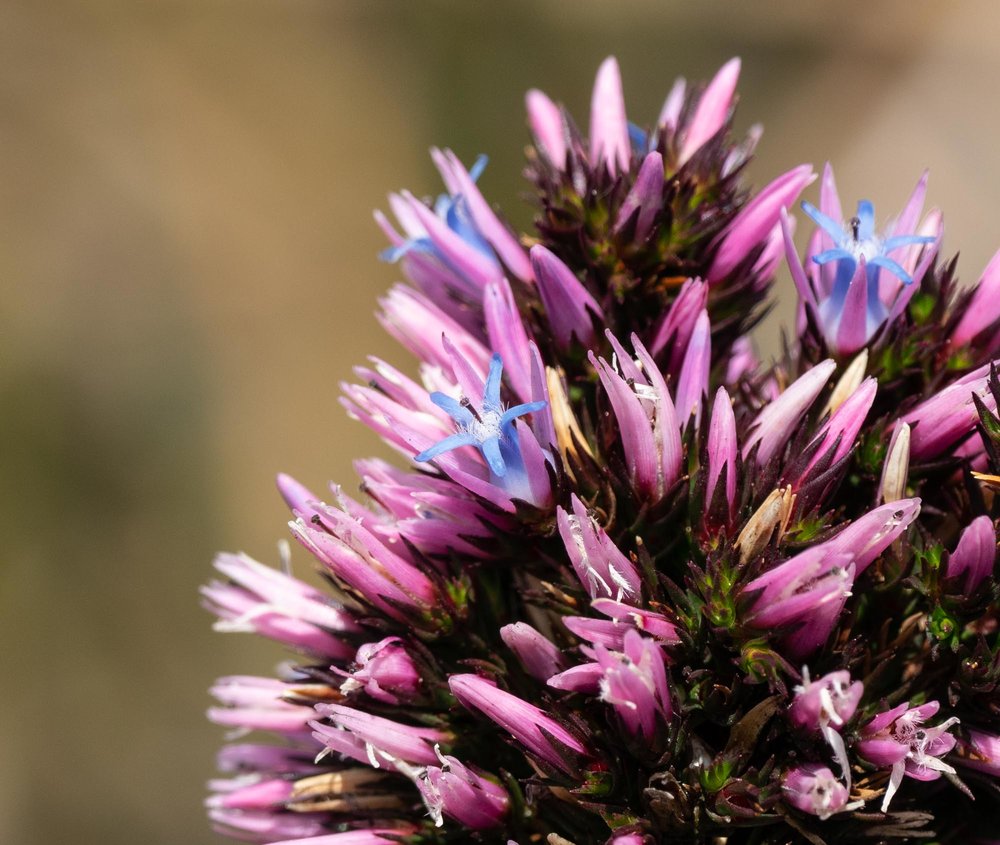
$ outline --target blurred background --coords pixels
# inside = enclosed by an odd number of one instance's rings
[[[523,91],[535,85],[567,104],[585,126],[593,73],[610,52],[621,61],[630,116],[640,124],[653,120],[675,74],[705,79],[732,54],[744,58],[738,128],[760,121],[767,128],[750,176],[757,186],[800,161],[834,161],[845,205],[868,196],[883,220],[898,209],[925,166],[932,169],[930,199],[947,214],[946,252],[962,251],[962,277],[973,281],[1000,241],[999,101],[1000,19],[994,2],[599,2],[380,2],[213,0],[59,3],[48,0],[5,0],[0,6],[0,650],[0,840],[4,843],[214,843],[200,807],[223,731],[203,721],[207,687],[217,674],[268,673],[283,653],[245,635],[213,634],[196,592],[217,549],[243,550],[272,563],[287,519],[271,480],[282,469],[319,490],[331,478],[353,488],[351,458],[384,450],[337,405],[338,385],[368,353],[407,363],[371,317],[376,299],[398,276],[375,257],[384,244],[370,217],[389,191],[407,186],[420,196],[440,190],[426,150],[449,144],[468,163],[481,151],[492,158],[480,185],[521,228],[532,219],[520,177],[524,143]]]

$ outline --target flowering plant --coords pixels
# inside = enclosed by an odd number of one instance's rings
[[[294,648],[297,658],[275,678],[225,677],[214,686],[214,722],[272,737],[224,747],[208,811],[217,828],[241,840],[336,845],[467,842],[646,845],[663,842],[724,843],[971,841],[993,835],[1000,812],[1000,645],[995,520],[1000,514],[999,257],[970,291],[956,288],[955,261],[939,261],[943,220],[936,210],[921,218],[926,176],[898,215],[880,229],[867,199],[846,220],[829,165],[820,179],[818,205],[801,203],[814,228],[800,257],[790,208],[815,176],[810,166],[796,166],[754,195],[741,178],[760,131],[734,141],[730,128],[740,63],[732,60],[703,89],[676,82],[655,122],[646,129],[627,123],[618,66],[609,58],[598,71],[587,138],[563,109],[537,90],[526,97],[532,135],[526,172],[538,199],[534,234],[516,237],[476,188],[484,158],[468,170],[450,150],[432,152],[447,191],[433,203],[404,192],[389,198],[397,223],[376,216],[391,244],[384,255],[408,278],[381,301],[381,323],[420,361],[418,381],[375,359],[344,390],[344,407],[403,455],[404,465],[360,460],[361,499],[334,487],[326,498],[281,475],[278,489],[292,511],[291,531],[327,580],[322,590],[246,555],[222,554],[203,596],[222,630],[253,631]],[[777,362],[759,364],[749,338],[781,263],[787,263],[800,296],[797,330]]]

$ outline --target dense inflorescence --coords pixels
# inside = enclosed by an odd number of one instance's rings
[[[404,461],[360,460],[361,496],[314,494],[284,475],[278,486],[292,513],[291,532],[326,577],[322,590],[240,554],[218,557],[220,578],[202,591],[222,630],[251,630],[294,648],[297,657],[278,677],[222,677],[210,718],[227,727],[271,736],[225,746],[208,811],[218,829],[239,839],[336,845],[467,842],[572,845],[680,843],[969,842],[995,837],[1000,810],[1000,646],[995,521],[1000,514],[1000,379],[1000,257],[971,290],[956,287],[955,262],[940,262],[941,214],[922,214],[926,176],[898,215],[880,230],[870,201],[845,218],[829,166],[821,175],[817,205],[801,204],[814,229],[800,254],[789,209],[815,177],[810,166],[795,167],[754,195],[742,175],[760,132],[734,142],[730,129],[740,63],[732,61],[703,89],[677,82],[651,127],[627,123],[617,63],[610,58],[598,70],[587,137],[540,91],[526,97],[532,135],[525,172],[538,199],[535,232],[516,237],[475,186],[484,159],[468,170],[451,151],[432,151],[447,192],[433,202],[402,193],[389,199],[397,224],[377,215],[391,245],[383,255],[407,276],[381,300],[380,321],[419,361],[419,381],[378,359],[357,369],[358,383],[344,386],[343,405],[402,455]],[[748,336],[784,263],[801,297],[795,331],[778,362],[761,366]]]

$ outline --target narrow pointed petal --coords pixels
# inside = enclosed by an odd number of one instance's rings
[[[549,97],[539,90],[531,88],[526,95],[526,106],[529,125],[539,147],[557,170],[564,170],[566,165],[567,147],[564,123],[560,109]]]
[[[708,476],[705,499],[707,504],[712,501],[716,486],[724,468],[726,469],[726,485],[725,494],[731,516],[735,500],[736,482],[737,441],[736,424],[731,400],[724,387],[720,387],[716,393],[708,436]]]
[[[760,443],[757,455],[757,462],[762,465],[768,462],[786,442],[792,431],[803,415],[818,396],[836,367],[835,362],[827,359],[814,367],[794,382],[776,399],[764,407],[754,422],[751,435],[743,446],[743,458],[747,458],[754,445]]]
[[[680,424],[686,426],[688,419],[693,415],[696,429],[700,423],[703,397],[707,395],[711,354],[711,327],[707,310],[703,310],[697,319],[679,375],[676,393],[676,405]]]
[[[591,314],[603,321],[603,313],[597,302],[568,267],[544,246],[536,245],[530,250],[530,257],[549,323],[558,343],[564,348],[570,345],[574,336],[581,345],[588,348],[593,342],[595,334]]]
[[[682,165],[705,143],[715,135],[725,124],[731,109],[741,67],[740,58],[733,58],[722,67],[706,88],[688,125],[678,158],[678,164]]]
[[[869,337],[867,316],[868,306],[868,287],[865,263],[863,257],[858,263],[848,289],[846,298],[839,317],[839,324],[837,329],[835,351],[841,355],[850,355],[864,346]]]
[[[980,516],[973,520],[962,533],[956,548],[949,557],[946,572],[949,579],[959,580],[966,595],[975,592],[981,583],[992,574],[996,558],[996,535],[992,519],[986,516]]]
[[[859,432],[875,399],[878,384],[877,379],[868,376],[858,388],[835,412],[818,436],[821,442],[803,475],[807,474],[820,459],[840,439],[830,463],[835,463],[843,458],[850,451]]]
[[[1000,250],[993,256],[979,279],[973,296],[951,336],[951,343],[956,346],[968,344],[981,332],[1000,319]]]
[[[613,230],[616,234],[636,215],[634,240],[639,243],[644,242],[652,230],[653,223],[662,206],[663,198],[664,170],[663,158],[659,152],[655,151],[648,154],[641,165],[634,184],[620,207]]]
[[[711,284],[717,284],[735,268],[770,232],[779,221],[781,211],[791,205],[805,187],[816,178],[810,165],[801,165],[780,176],[763,189],[745,206],[717,239],[718,247],[706,279]]]
[[[683,107],[686,93],[686,80],[680,76],[675,81],[664,102],[657,120],[657,126],[671,133],[676,131],[681,111]]]
[[[590,164],[596,168],[603,163],[612,176],[629,171],[631,150],[620,71],[617,61],[609,56],[601,65],[597,74],[591,102],[590,133]]]

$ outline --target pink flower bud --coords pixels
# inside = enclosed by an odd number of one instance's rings
[[[643,243],[651,232],[655,218],[663,204],[664,168],[663,158],[659,152],[654,151],[647,155],[640,168],[633,185],[619,209],[613,231],[617,234],[634,218],[634,242]]]
[[[759,576],[748,584],[742,592],[754,601],[744,621],[752,627],[765,630],[789,625],[792,630],[781,639],[785,655],[793,659],[801,659],[824,644],[835,627],[854,581],[855,568],[850,554],[830,549],[825,544],[810,548]]]
[[[560,723],[540,709],[507,692],[501,690],[491,681],[473,674],[452,675],[449,679],[449,687],[462,705],[469,709],[478,711],[494,722],[532,753],[552,766],[569,774],[575,770],[569,758],[577,754],[584,755],[588,753],[584,745]]]
[[[601,307],[583,284],[564,263],[544,246],[536,245],[530,250],[530,259],[549,323],[557,343],[564,349],[569,347],[574,338],[584,347],[590,347],[594,340],[593,316],[603,322],[604,316]]]
[[[636,568],[588,513],[582,502],[573,494],[571,498],[573,513],[569,514],[561,508],[557,508],[557,520],[558,528],[570,560],[579,579],[592,598],[637,599],[640,593],[641,583]]]
[[[602,668],[602,676],[599,682],[600,699],[611,705],[628,733],[635,737],[653,738],[658,729],[671,719],[673,712],[663,655],[659,645],[652,640],[644,638],[633,628],[625,632],[623,653],[613,652],[601,646],[595,648],[598,665]]]
[[[367,643],[360,647],[355,658],[356,668],[353,672],[342,672],[347,678],[341,686],[341,691],[347,693],[363,688],[367,694],[377,700],[392,704],[412,701],[420,690],[421,680],[418,670],[398,637],[390,637],[376,643]]]
[[[631,150],[620,71],[615,57],[608,57],[602,63],[597,73],[591,101],[590,130],[590,163],[595,169],[604,164],[611,176],[628,172],[631,156]]]
[[[756,460],[759,465],[765,465],[786,444],[793,430],[802,417],[819,395],[836,367],[835,362],[827,359],[809,370],[789,386],[775,399],[763,407],[752,425],[752,433],[744,444],[742,452],[745,460],[753,447],[759,443]]]
[[[803,685],[795,689],[796,695],[789,709],[789,718],[795,724],[807,730],[815,732],[828,725],[833,725],[839,730],[854,714],[863,693],[863,684],[859,681],[851,682],[850,673],[842,670],[830,673],[812,682],[808,678],[808,672],[804,672]]]
[[[810,165],[802,165],[780,176],[759,192],[736,216],[716,240],[718,247],[707,277],[708,284],[716,284],[724,278],[759,245],[766,240],[772,230],[779,222],[781,211],[793,203],[803,189],[816,178]]]
[[[452,756],[439,756],[440,765],[430,766],[418,772],[415,781],[431,816],[437,826],[443,825],[443,816],[448,816],[471,830],[483,830],[498,826],[507,814],[509,798],[505,790],[492,780],[477,773]]]
[[[984,579],[992,574],[996,557],[996,536],[992,520],[986,516],[980,516],[973,520],[964,530],[955,549],[949,556],[946,571],[947,578],[961,583],[961,588],[967,595],[975,592]]]
[[[952,759],[964,766],[1000,778],[1000,736],[968,728],[966,738],[959,739],[956,754]]]
[[[857,574],[861,573],[886,549],[897,539],[916,518],[920,511],[920,498],[898,500],[874,509],[853,522],[824,544],[828,548],[851,555]]]
[[[557,170],[564,170],[566,165],[567,147],[565,128],[560,108],[546,95],[535,88],[527,92],[525,99],[529,125],[539,148]]]
[[[526,671],[538,680],[544,681],[556,674],[562,669],[565,662],[561,652],[556,646],[533,627],[522,621],[503,626],[499,632],[504,642],[514,653]]]
[[[807,764],[790,770],[785,774],[782,784],[782,791],[786,801],[798,809],[824,820],[837,813],[851,808],[848,802],[849,795],[846,787],[838,781],[827,767],[817,764]]]
[[[682,165],[686,161],[724,126],[731,110],[736,86],[739,78],[741,63],[739,58],[732,58],[720,69],[702,94],[693,116],[688,124],[682,145],[678,157],[678,164]]]

